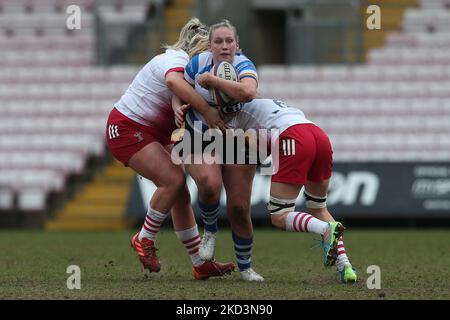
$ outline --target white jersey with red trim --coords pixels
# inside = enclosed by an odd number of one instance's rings
[[[217,106],[210,95],[208,90],[200,86],[197,82],[198,79],[203,73],[212,71],[213,65],[213,54],[208,51],[195,56],[191,59],[186,67],[184,74],[185,78],[208,103],[211,106]],[[258,81],[258,77],[255,64],[244,55],[237,52],[232,63],[237,72],[239,80],[248,77],[252,78]],[[193,108],[190,108],[186,116],[186,120],[193,128],[194,124],[194,121],[203,121],[203,131],[208,128],[206,122],[200,113],[196,112]]]
[[[242,108],[235,116],[225,117],[225,122],[232,128],[240,128],[244,130],[253,129],[278,129],[280,134],[288,128],[297,124],[314,124],[312,121],[308,120],[300,109],[286,105],[284,102],[274,99],[255,99],[250,102],[243,104]]]
[[[165,78],[168,73],[173,71],[178,72],[183,72],[186,65],[189,61],[189,57],[187,53],[181,50],[167,49],[164,53],[154,57],[140,70],[129,87],[115,106],[120,112],[129,118],[141,124],[149,126],[160,126],[163,119],[168,118],[173,122],[173,113],[171,105],[172,93],[166,85]]]

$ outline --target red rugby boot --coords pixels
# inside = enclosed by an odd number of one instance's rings
[[[156,254],[156,247],[154,246],[154,242],[144,237],[140,242],[138,238],[139,232],[134,235],[131,241],[131,245],[137,253],[140,260],[144,268],[149,270],[151,272],[160,272],[160,263],[158,258]]]
[[[222,276],[226,274],[230,274],[236,268],[233,262],[227,263],[222,263],[218,262],[214,261],[206,261],[201,265],[197,267],[193,267],[193,272],[195,279],[200,280],[204,280],[210,277],[218,277]]]

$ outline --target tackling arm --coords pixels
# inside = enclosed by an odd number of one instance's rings
[[[239,82],[228,80],[223,79],[214,75],[206,72],[198,79],[198,83],[203,87],[207,89],[211,87],[215,88],[223,92],[232,98],[240,102],[249,102],[256,98],[257,88],[257,83],[255,79],[251,78],[243,78]]]
[[[210,107],[207,103],[194,89],[188,82],[184,80],[183,74],[176,72],[172,72],[166,75],[166,83],[168,87],[173,93],[175,95],[187,103],[204,117],[208,124],[209,128],[218,128],[222,130],[226,130],[226,126],[221,117],[218,110]]]

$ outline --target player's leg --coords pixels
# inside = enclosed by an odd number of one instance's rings
[[[314,166],[318,158],[317,142],[315,134],[315,130],[316,126],[308,124],[301,124],[290,127],[280,135],[279,152],[279,168],[277,173],[272,176],[271,197],[268,208],[271,214],[271,219],[274,226],[283,230],[298,232],[313,232],[322,235],[324,239],[323,243],[324,251],[324,263],[327,267],[335,261],[335,252],[337,248],[336,236],[340,236],[344,228],[340,223],[322,221],[314,217],[307,213],[299,212],[295,212],[295,201],[302,186],[306,184],[310,175],[311,170]],[[331,157],[331,147],[329,147],[329,157]],[[323,170],[317,172],[322,173]]]
[[[326,203],[326,199],[329,183],[329,179],[319,182],[308,181],[307,185],[305,187],[305,191],[306,205],[310,214],[323,221],[330,222],[335,221],[333,217],[328,210]],[[344,245],[343,236],[342,236],[337,239],[337,255],[336,264],[338,272],[340,276],[340,280],[345,283],[351,283],[357,281],[357,276],[346,253],[346,250]]]
[[[206,279],[213,276],[221,276],[229,273],[233,271],[235,267],[233,263],[222,263],[214,261],[205,261],[200,258],[199,253],[199,249],[201,240],[191,205],[191,200],[188,188],[185,185],[181,194],[176,200],[172,208],[172,218],[175,231],[178,238],[184,246],[191,260],[193,267],[193,272],[196,279]],[[171,153],[172,146],[170,145],[165,148]]]
[[[253,228],[250,209],[252,184],[256,169],[255,165],[224,164],[222,170],[222,175],[227,197],[227,216],[232,229],[232,235],[237,263],[241,274],[241,278],[246,281],[264,281],[264,278],[254,271],[252,265]]]
[[[157,190],[152,197],[143,227],[132,239],[132,245],[137,253],[142,264],[151,271],[156,272],[160,271],[160,265],[156,255],[156,249],[154,245],[158,231],[169,210],[185,185],[185,179],[183,171],[173,164],[168,153],[161,144],[158,138],[161,134],[128,118],[114,108],[108,118],[106,130],[106,142],[113,156],[142,176],[153,181],[157,185]]]
[[[186,210],[182,209],[183,205],[178,208],[178,203],[172,208],[172,214],[173,222],[177,237],[183,244],[187,251],[192,263],[192,269],[194,276],[197,280],[203,280],[210,277],[221,276],[231,273],[236,268],[233,262],[224,263],[218,262],[214,260],[208,261],[202,260],[199,253],[200,244],[201,240],[192,210],[188,216]],[[183,213],[179,211],[184,210]]]
[[[338,240],[342,235],[344,228],[341,223],[330,220],[321,220],[308,213],[295,211],[295,202],[299,192],[303,186],[299,185],[286,184],[277,182],[272,182],[271,187],[271,194],[268,208],[271,214],[271,221],[274,226],[282,230],[293,232],[312,232],[323,236],[324,256],[324,265],[329,266],[333,264],[336,259],[338,248]]]
[[[271,178],[270,200],[268,205],[268,209],[271,215],[272,224],[276,227],[282,230],[298,232],[314,232],[322,235],[326,230],[328,224],[313,218],[313,217],[306,213],[300,212],[295,212],[295,203],[300,191],[307,180],[307,176],[312,163],[315,157],[316,151],[314,136],[309,130],[309,125],[296,125],[287,129],[280,135],[279,142],[279,146],[278,159],[274,159],[279,163],[278,170]]]
[[[152,142],[135,153],[126,164],[140,175],[152,181],[157,187],[150,201],[145,220],[140,232],[135,235],[132,240],[132,244],[145,268],[149,269],[152,273],[160,271],[160,263],[156,256],[156,250],[155,245],[157,234],[164,220],[177,199],[182,195],[185,184],[185,178],[183,170],[180,167],[173,164],[169,154],[159,142]]]
[[[222,187],[221,165],[215,160],[214,155],[203,152],[210,142],[203,140],[203,132],[202,134],[188,122],[186,122],[186,130],[182,140],[189,138],[191,151],[185,155],[185,166],[186,170],[191,176],[197,185],[198,193],[197,199],[202,221],[204,225],[204,234],[202,238],[199,251],[200,257],[204,260],[212,260],[214,256],[216,238],[216,234],[218,230],[217,220],[219,215],[220,195]],[[197,150],[200,145],[201,150]]]
[[[200,237],[194,215],[191,205],[191,199],[189,191],[186,185],[185,185],[181,194],[175,201],[172,210],[172,220],[175,232],[180,241],[182,242],[186,249],[191,260],[193,267],[199,267],[204,261],[198,256],[198,250],[200,242]],[[170,145],[166,146],[166,150],[170,153],[173,147]]]
[[[299,185],[277,182],[272,182],[270,192],[270,201],[268,206],[271,216],[271,223],[277,228],[281,230],[295,232],[310,232],[322,235],[326,232],[329,227],[328,223],[318,219],[307,213],[295,211],[295,202],[298,195],[303,186],[304,185]]]
[[[306,206],[311,214],[324,221],[334,223],[334,220],[327,208],[326,201],[328,190],[329,182],[332,172],[332,148],[329,139],[324,131],[320,128],[316,126],[311,126],[309,131],[314,135],[316,143],[316,156],[308,174],[308,181],[305,187]],[[357,278],[346,254],[342,236],[337,236],[336,249],[330,247],[330,251],[325,262],[330,265],[337,263],[338,270],[341,274],[344,282],[354,282]]]
[[[217,164],[207,164],[193,164],[185,165],[187,171],[196,183],[198,191],[198,203],[204,227],[204,235],[201,242],[199,251],[200,257],[204,260],[212,260],[214,257],[216,237],[216,234],[218,230],[217,221],[219,215],[220,197],[222,186],[222,180],[221,165]]]
[[[231,273],[235,267],[234,262],[222,263],[215,261],[206,261],[201,259],[199,255],[199,251],[201,239],[199,233],[191,205],[189,192],[187,186],[181,197],[177,200],[172,208],[172,218],[175,231],[178,238],[184,246],[191,260],[193,268],[193,274],[196,279],[201,280],[216,276],[220,276]]]

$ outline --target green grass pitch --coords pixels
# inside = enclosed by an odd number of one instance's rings
[[[160,273],[152,274],[144,273],[137,258],[129,243],[133,231],[107,232],[53,232],[31,231],[0,231],[0,299],[208,299],[281,299],[285,300],[318,299],[450,299],[450,257],[449,252],[450,230],[347,230],[344,239],[349,257],[357,270],[359,279],[355,285],[345,285],[338,283],[334,269],[326,269],[322,266],[321,249],[310,249],[315,236],[310,234],[288,233],[271,229],[256,229],[253,256],[253,268],[265,277],[266,281],[262,283],[248,283],[240,281],[238,271],[222,278],[212,278],[205,281],[194,280],[191,271],[190,260],[171,228],[165,228],[159,233],[158,246],[162,269]],[[216,254],[218,261],[235,261],[230,229],[221,229]],[[69,275],[66,270],[69,265],[78,265],[81,270],[81,290],[68,290],[66,284]],[[366,271],[369,265],[378,265],[381,270],[381,289],[368,289],[366,283],[370,275]]]

